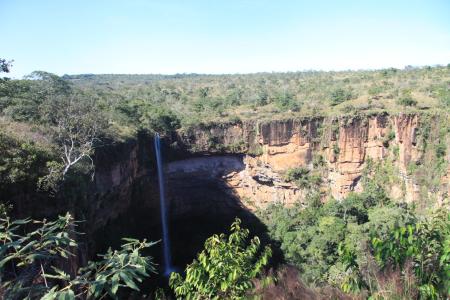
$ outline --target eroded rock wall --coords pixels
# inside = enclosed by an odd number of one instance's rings
[[[391,186],[391,196],[409,201],[418,200],[420,190],[417,180],[407,171],[411,164],[421,165],[424,153],[423,137],[418,137],[421,129],[429,119],[421,121],[420,116],[405,114],[394,115],[380,114],[381,115],[332,118],[313,118],[298,120],[285,120],[260,123],[247,123],[204,127],[181,133],[177,136],[178,142],[194,153],[239,153],[243,154],[244,168],[238,172],[234,171],[223,175],[223,179],[232,187],[235,193],[257,206],[274,201],[280,201],[284,203],[292,203],[301,198],[304,193],[293,185],[284,181],[282,174],[291,168],[301,167],[312,168],[314,158],[320,156],[324,159],[325,167],[322,189],[328,189],[334,198],[341,199],[351,191],[362,191],[360,179],[369,159],[373,161],[384,161],[391,166],[399,180]],[[438,197],[443,198],[449,187],[448,174],[442,180],[443,189],[438,192]],[[450,160],[447,150],[446,161]],[[431,143],[438,142],[432,140],[426,142]]]

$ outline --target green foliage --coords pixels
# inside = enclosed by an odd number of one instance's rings
[[[0,271],[1,293],[2,299],[34,299],[38,298],[47,299],[75,299],[75,297],[102,298],[108,295],[116,300],[119,287],[127,287],[135,290],[139,290],[136,283],[149,276],[148,272],[154,272],[154,266],[150,257],[142,256],[142,251],[153,244],[132,239],[126,239],[120,250],[113,251],[109,249],[105,255],[100,255],[97,261],[88,263],[86,267],[81,268],[76,276],[72,276],[59,268],[69,262],[74,256],[73,251],[78,247],[73,237],[78,233],[74,231],[76,224],[70,214],[68,213],[54,221],[13,220],[8,217],[0,219]],[[35,229],[30,231],[24,230],[30,227]]]
[[[411,97],[410,96],[406,96],[399,99],[398,99],[397,103],[402,106],[416,106],[417,104],[417,100],[415,100]]]
[[[305,177],[309,174],[310,171],[307,169],[303,167],[300,167],[296,168],[292,168],[287,170],[285,176],[284,176],[286,181],[295,181]]]
[[[412,263],[414,272],[419,284],[419,292],[422,299],[436,299],[440,298],[445,299],[450,292],[450,214],[445,210],[438,210],[427,219],[417,222],[412,222],[403,226],[396,226],[385,236],[381,236],[377,233],[373,234],[372,239],[372,245],[375,257],[381,266],[393,265],[404,268],[409,259]]]
[[[334,90],[333,90],[330,95],[330,104],[333,106],[337,105],[346,101],[350,100],[354,98],[354,96],[350,90],[346,90],[342,88],[338,88]]]
[[[340,151],[339,146],[337,143],[334,143],[333,146],[332,151],[333,149],[333,153],[336,155],[339,155]]]
[[[339,262],[341,262],[343,270],[339,270],[340,265],[339,263],[330,268],[330,274],[332,279],[333,275],[333,267],[334,267],[339,275],[345,274],[343,277],[338,279],[331,282],[336,285],[340,285],[341,289],[346,293],[350,293],[359,292],[364,288],[364,283],[361,279],[362,276],[359,270],[358,261],[358,256],[355,251],[354,246],[341,242],[338,247]]]
[[[275,99],[275,103],[278,108],[282,111],[290,110],[293,111],[298,111],[300,110],[300,106],[298,102],[296,101],[291,93],[287,91],[282,91],[284,92],[279,92]]]
[[[421,150],[423,154],[421,160],[414,162],[410,162],[407,167],[408,175],[412,175],[415,179],[417,183],[422,189],[421,197],[424,202],[430,198],[426,191],[437,192],[441,187],[442,183],[442,179],[445,175],[449,163],[445,157],[446,155],[449,136],[446,116],[432,115],[424,115],[421,119],[421,124],[418,139]]]
[[[157,132],[164,133],[174,130],[180,127],[180,121],[177,115],[169,108],[163,105],[142,100],[131,100],[120,104],[117,109],[126,116],[128,120],[140,128],[146,128]]]
[[[387,148],[388,147],[389,147],[390,142],[395,139],[395,132],[391,130],[383,139],[383,146]]]
[[[446,154],[447,147],[444,143],[440,142],[442,143],[437,144],[435,149],[436,155],[436,156],[438,159],[443,158]]]
[[[5,189],[8,185],[20,183],[24,184],[28,183],[35,184],[39,177],[46,174],[45,162],[53,156],[49,150],[35,143],[26,141],[22,141],[12,136],[0,131],[0,190]]]
[[[395,159],[398,159],[399,157],[399,153],[400,149],[398,145],[396,145],[392,148],[392,152],[393,154]]]
[[[389,157],[382,161],[375,161],[369,158],[366,161],[366,165],[363,171],[362,182],[365,190],[365,194],[369,194],[378,195],[377,197],[382,197],[386,203],[388,200],[384,193],[384,191],[389,189],[392,185],[400,182],[399,177],[400,177],[399,170],[395,166],[392,160]]]
[[[324,155],[318,154],[313,154],[313,167],[317,169],[318,168],[324,167],[326,164],[325,160],[323,156]]]
[[[43,191],[47,191],[52,194],[58,191],[59,187],[62,182],[62,176],[64,168],[63,164],[57,161],[46,161],[46,165],[48,173],[38,179],[37,186],[39,190]]]
[[[41,71],[37,71],[29,75],[26,80],[12,81],[11,80],[0,85],[0,98],[2,103],[0,107],[5,115],[16,121],[24,121],[38,123],[46,123],[51,120],[47,120],[47,114],[51,112],[58,112],[59,109],[63,109],[64,105],[56,106],[51,106],[55,98],[68,97],[73,91],[71,86],[68,82],[53,74]]]
[[[194,125],[204,122],[222,122],[236,116],[245,119],[257,120],[264,118],[312,115],[310,114],[335,115],[338,111],[334,109],[335,105],[353,99],[358,95],[376,97],[377,105],[366,106],[377,111],[383,106],[398,112],[405,103],[391,103],[390,96],[397,96],[399,91],[406,91],[414,95],[414,100],[436,109],[445,110],[448,103],[448,82],[450,78],[449,70],[445,67],[432,67],[431,70],[419,68],[393,71],[389,69],[380,71],[325,72],[264,73],[244,75],[200,75],[196,74],[163,76],[159,75],[78,75],[61,77],[41,71],[35,72],[25,80],[1,80],[0,85],[0,113],[16,121],[36,123],[46,123],[44,111],[49,109],[52,97],[65,97],[82,92],[84,100],[92,100],[95,104],[91,106],[104,114],[116,132],[128,132],[141,128],[159,131]],[[349,112],[366,108],[355,102],[345,108]],[[434,78],[429,82],[415,80],[424,76]]]
[[[154,108],[144,112],[140,120],[145,124],[149,124],[149,128],[155,131],[162,133],[166,133],[174,130],[180,128],[180,122],[178,118],[171,110],[166,108],[158,107],[159,108]]]
[[[228,145],[227,146],[227,150],[232,153],[241,153],[246,151],[247,150],[247,146],[246,142],[242,140],[239,140],[235,142]]]
[[[411,90],[406,90],[402,91],[402,96],[397,100],[397,104],[398,104],[402,106],[416,106],[418,102],[413,98],[411,94]]]
[[[355,108],[356,107],[350,104],[347,104],[341,108],[341,110],[342,112],[347,114],[356,113],[357,109]]]
[[[268,100],[269,96],[266,90],[261,90],[257,92],[256,105],[259,106],[264,106],[268,104]]]
[[[117,292],[120,287],[127,287],[134,290],[139,291],[139,289],[136,282],[142,282],[143,278],[149,277],[151,272],[155,273],[155,269],[151,258],[142,256],[142,251],[155,243],[141,242],[137,240],[128,238],[123,238],[124,243],[119,250],[114,250],[108,249],[107,253],[103,255],[99,255],[100,260],[93,262],[89,262],[87,266],[80,269],[79,274],[70,284],[84,286],[88,289],[87,297],[100,298],[107,294],[117,300]]]
[[[93,161],[92,156],[95,148],[102,144],[102,140],[111,133],[105,116],[107,111],[98,98],[78,89],[74,89],[69,82],[53,74],[41,71],[37,71],[29,75],[26,80],[14,81],[9,81],[5,84],[0,84],[0,104],[1,113],[9,121],[17,121],[7,126],[11,132],[16,127],[21,128],[17,135],[26,135],[24,142],[13,141],[13,134],[4,135],[1,132],[0,143],[0,152],[6,152],[2,168],[9,177],[9,182],[21,180],[26,177],[32,177],[34,186],[38,182],[39,187],[54,192],[68,173],[76,168],[89,172],[93,170]],[[47,145],[46,152],[36,146],[35,139]],[[43,174],[42,169],[49,173]],[[14,158],[9,160],[11,154]],[[21,170],[15,174],[15,170]]]
[[[237,218],[231,226],[231,232],[228,237],[224,234],[214,235],[205,241],[205,248],[191,264],[186,267],[186,274],[184,278],[178,273],[172,273],[170,277],[170,285],[173,289],[177,298],[186,299],[242,299],[246,293],[252,286],[252,279],[259,275],[267,264],[272,252],[268,246],[261,252],[259,238],[255,237],[248,242],[249,231],[241,226],[241,221]]]
[[[294,168],[288,169],[284,177],[286,181],[291,182],[291,181],[295,183],[299,188],[304,189],[309,189],[314,187],[318,187],[321,184],[322,180],[321,176],[318,174],[311,174],[310,170],[307,169],[302,167],[297,167],[299,168]]]
[[[371,85],[373,86],[369,87],[368,92],[369,95],[374,96],[380,94],[384,91],[384,87],[381,85]]]
[[[447,83],[436,84],[429,87],[428,89],[430,92],[432,97],[437,98],[441,104],[442,106],[446,107],[450,106],[450,89],[447,81]]]
[[[259,144],[255,144],[257,145],[251,145],[248,151],[247,152],[248,155],[255,156],[259,156],[263,154],[264,152],[263,147]]]
[[[257,213],[261,220],[265,223],[272,238],[278,242],[287,262],[300,268],[303,280],[313,285],[331,284],[347,292],[372,295],[376,299],[380,299],[381,295],[385,295],[386,285],[378,278],[394,276],[374,263],[375,258],[371,242],[375,236],[382,241],[392,239],[395,235],[396,228],[407,228],[411,224],[417,224],[418,217],[412,209],[405,204],[395,204],[390,201],[383,190],[385,173],[377,174],[379,164],[372,162],[371,171],[362,175],[368,179],[363,179],[364,192],[350,194],[342,201],[328,200],[325,204],[307,199],[311,204],[305,208],[300,204],[293,207],[285,207],[280,204],[274,204]],[[423,258],[428,257],[428,261],[417,260],[413,265],[429,268],[420,272],[426,273],[424,282],[435,282],[434,290],[443,290],[447,278],[443,271],[448,269],[448,262],[440,263],[450,257],[445,247],[449,222],[445,218],[434,215],[428,219],[441,225],[428,226],[427,232],[417,247]],[[401,259],[401,263],[411,260],[406,254],[408,247],[403,248],[395,244],[383,248],[398,252],[395,257],[391,252],[384,256]],[[404,287],[404,297],[414,297],[414,291]],[[405,278],[405,284],[414,285],[412,277]],[[420,289],[429,291],[434,288],[429,285],[425,285]],[[440,250],[429,252],[431,248]],[[308,198],[314,198],[311,193]]]

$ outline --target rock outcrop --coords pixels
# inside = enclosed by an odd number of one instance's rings
[[[245,166],[240,172],[233,171],[222,176],[235,193],[257,206],[274,201],[280,201],[284,203],[292,203],[299,200],[303,194],[301,190],[282,180],[282,174],[289,169],[298,167],[313,168],[313,160],[320,156],[325,162],[324,188],[329,188],[331,194],[334,198],[343,199],[350,191],[362,191],[360,180],[368,161],[385,161],[399,179],[391,187],[391,196],[411,201],[419,199],[420,190],[418,180],[407,171],[411,166],[423,164],[424,144],[440,142],[437,140],[429,141],[430,137],[420,136],[421,127],[428,125],[421,122],[420,116],[404,114],[395,115],[379,114],[381,115],[332,118],[321,117],[298,120],[283,120],[260,123],[244,123],[196,128],[178,135],[177,142],[194,154],[236,153],[244,155],[243,161]],[[448,191],[448,175],[443,178],[442,187],[437,196],[442,199]],[[446,160],[450,160],[447,154]]]

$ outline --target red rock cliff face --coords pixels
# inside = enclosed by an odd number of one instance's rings
[[[382,115],[363,117],[326,119],[318,118],[299,120],[272,121],[261,124],[251,123],[228,125],[198,129],[179,134],[178,140],[191,147],[191,151],[198,153],[253,153],[244,157],[245,168],[241,171],[228,174],[223,177],[237,194],[258,206],[277,201],[292,203],[302,197],[303,192],[291,184],[283,181],[282,174],[290,168],[299,167],[312,168],[313,157],[322,156],[325,162],[324,189],[328,189],[333,197],[341,199],[351,191],[362,191],[360,180],[368,159],[375,161],[384,161],[391,166],[399,180],[391,188],[391,197],[413,201],[419,198],[419,188],[415,179],[408,175],[408,165],[419,163],[423,156],[422,145],[418,135],[421,126],[420,117],[416,115],[401,114],[396,116]],[[448,176],[444,176],[443,181],[444,190],[438,192],[438,197],[445,197],[445,188],[448,192]],[[261,180],[257,178],[272,178],[270,184]]]

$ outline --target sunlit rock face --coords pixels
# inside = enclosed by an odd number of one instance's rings
[[[245,167],[241,170],[227,174],[224,179],[234,192],[242,197],[250,198],[249,204],[259,206],[272,201],[280,201],[287,204],[302,200],[302,192],[282,180],[282,174],[288,169],[298,167],[312,168],[314,157],[320,156],[324,158],[325,168],[322,190],[328,190],[335,199],[343,199],[350,191],[362,191],[360,179],[369,159],[376,161],[388,160],[399,179],[399,184],[393,184],[390,191],[393,198],[401,198],[412,202],[419,198],[419,188],[417,179],[407,173],[408,165],[415,163],[420,164],[424,156],[422,140],[418,138],[418,133],[425,125],[418,115],[401,114],[392,116],[383,113],[379,115],[332,118],[317,117],[298,120],[277,120],[260,123],[256,122],[247,122],[236,124],[210,126],[206,128],[196,128],[178,135],[177,142],[195,154],[254,153],[241,158]],[[449,188],[449,172],[442,180],[442,189],[435,193],[439,199],[444,197]],[[439,128],[439,117],[431,121],[436,123],[434,127]],[[265,178],[268,171],[272,180]],[[450,161],[449,155],[445,158]]]

